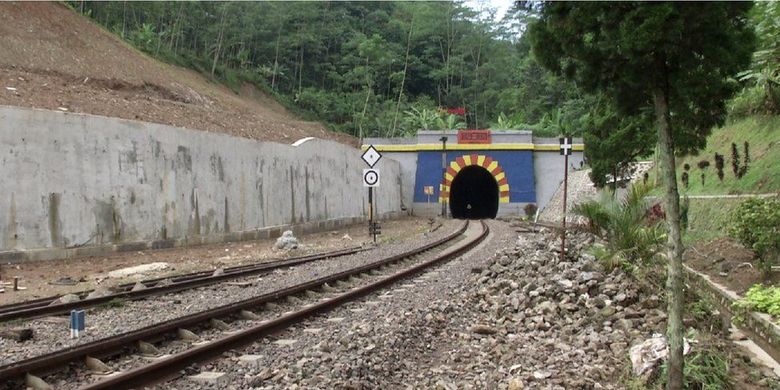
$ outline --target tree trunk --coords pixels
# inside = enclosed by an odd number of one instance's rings
[[[275,85],[278,68],[279,49],[281,36],[282,27],[284,23],[281,21],[279,27],[277,31],[277,36],[275,48],[275,54],[273,71],[272,78],[271,90],[273,91],[275,89]]]
[[[304,58],[304,45],[302,42],[300,49],[300,58],[298,74],[298,94],[300,95],[302,91],[302,74]]]
[[[414,16],[412,14],[412,18],[410,22],[410,28],[407,41],[407,46],[405,58],[404,69],[400,88],[398,96],[396,108],[394,116],[393,126],[391,134],[391,137],[395,135],[396,128],[397,124],[397,119],[404,88],[405,80],[407,72],[409,55],[410,51],[411,40],[413,29]]]
[[[126,36],[126,1],[123,1],[123,13],[122,32],[122,38],[124,39]]]
[[[684,301],[683,290],[682,259],[682,248],[680,224],[680,209],[675,167],[674,147],[672,137],[672,131],[669,119],[669,108],[665,88],[657,87],[654,91],[654,101],[657,124],[659,160],[660,164],[659,174],[663,179],[665,189],[664,202],[668,232],[667,252],[668,262],[667,288],[668,316],[668,329],[667,333],[669,353],[667,390],[682,390],[684,368],[683,343],[684,327],[682,321],[682,314]]]
[[[478,113],[479,107],[478,99],[479,97],[477,89],[480,84],[479,77],[479,65],[481,57],[481,53],[482,43],[481,38],[480,40],[477,49],[476,59],[474,72],[475,76],[474,89],[474,101],[473,105],[474,109],[473,115],[474,121],[474,128],[479,129],[479,117]]]
[[[174,23],[171,29],[171,35],[169,41],[169,46],[168,44],[169,49],[175,53],[174,48],[178,46],[179,35],[180,34],[176,31],[180,29],[181,20],[183,13],[184,3],[183,1],[180,5],[177,16],[174,20]]]
[[[359,139],[362,144],[364,134],[362,125],[367,111],[367,108],[372,90],[372,84],[370,80],[370,76],[367,74],[366,78],[367,86],[366,84],[367,89],[367,93],[362,112],[360,122],[358,123],[359,131]],[[367,55],[366,60],[366,67],[368,70],[369,64],[369,58]]]
[[[224,21],[227,8],[223,4],[223,10],[220,23],[220,30],[218,36],[217,42],[217,46],[215,52],[211,72],[211,76],[213,77],[215,73],[216,65],[217,65],[221,49],[223,39],[224,27]]]

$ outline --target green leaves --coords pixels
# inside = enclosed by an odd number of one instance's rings
[[[648,220],[648,208],[645,198],[652,189],[650,186],[638,183],[631,186],[630,191],[623,200],[616,199],[612,191],[601,191],[598,200],[593,200],[580,203],[573,208],[572,212],[586,218],[591,231],[607,240],[607,247],[594,253],[600,259],[608,270],[626,263],[630,265],[637,265],[642,262],[650,261],[660,248],[661,244],[665,238],[664,230],[657,221]]]
[[[729,234],[744,245],[754,250],[759,258],[759,265],[762,270],[767,273],[771,271],[771,266],[776,263],[778,255],[780,255],[780,200],[753,198],[743,202],[735,209],[729,229]]]
[[[744,15],[751,5],[743,3],[709,3],[705,5],[685,3],[585,3],[551,2],[545,4],[542,16],[530,29],[532,46],[536,57],[544,66],[577,82],[578,86],[590,92],[602,92],[611,98],[619,115],[629,117],[653,108],[652,93],[660,87],[668,94],[674,143],[678,152],[688,152],[702,147],[713,126],[724,123],[726,101],[737,87],[730,79],[747,66],[752,48],[752,32],[744,23]]]
[[[474,126],[484,126],[501,111],[498,102],[524,81],[513,77],[515,67],[527,53],[515,50],[505,31],[459,2],[177,2],[87,2],[74,4],[84,8],[93,18],[146,52],[159,58],[209,74],[235,88],[242,82],[254,82],[305,114],[312,114],[335,129],[362,136],[388,136],[396,119],[387,120],[389,109],[393,115],[416,108],[466,107]],[[459,127],[459,122],[442,116],[426,127]],[[516,113],[519,101],[513,100],[504,105]],[[396,129],[396,133],[412,133],[416,127]],[[432,104],[417,105],[421,98],[428,99]],[[407,45],[409,50],[407,71],[405,67]],[[408,33],[414,19],[411,38]]]

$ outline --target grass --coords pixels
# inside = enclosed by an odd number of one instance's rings
[[[689,199],[689,218],[688,229],[684,232],[683,239],[686,244],[709,241],[719,237],[727,236],[728,225],[730,224],[733,211],[744,199],[733,199]]]
[[[696,155],[682,156],[677,158],[677,173],[681,193],[686,192],[691,195],[714,195],[779,192],[780,188],[780,116],[754,116],[735,121],[713,131],[708,139],[706,147]],[[741,179],[737,179],[732,170],[732,157],[731,146],[732,142],[737,144],[741,165],[744,158],[743,145],[746,140],[749,144],[750,163],[748,171]],[[716,152],[724,156],[724,178],[723,183],[718,179],[714,156]],[[689,186],[686,190],[680,181],[686,163],[690,165]],[[704,170],[706,183],[701,183],[701,169],[696,165],[703,160],[710,161],[710,166]],[[661,190],[657,188],[653,195],[661,195]],[[654,178],[654,171],[649,175]]]
[[[706,148],[696,155],[682,156],[677,158],[677,173],[680,195],[714,195],[764,193],[780,192],[780,116],[752,116],[728,123],[722,127],[714,130],[708,139]],[[727,236],[727,229],[734,209],[745,199],[690,199],[689,220],[689,227],[682,238],[686,244],[707,241],[720,237]],[[744,141],[749,143],[750,164],[746,174],[740,179],[735,178],[732,168],[731,143],[737,144],[741,165],[744,160]],[[716,152],[724,156],[724,178],[722,182],[718,179],[714,156]],[[689,185],[687,189],[682,185],[681,178],[686,163],[690,165],[689,176]],[[703,160],[709,161],[710,165],[705,171],[705,183],[701,182],[701,170],[697,164]],[[660,186],[653,190],[651,195],[661,197],[664,189]],[[654,182],[655,174],[654,170],[649,173],[650,182]]]

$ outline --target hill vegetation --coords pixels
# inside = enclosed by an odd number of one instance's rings
[[[305,137],[313,136],[353,145],[357,141],[349,135],[329,131],[320,123],[304,121],[247,82],[239,86],[237,93],[191,70],[158,61],[140,52],[108,31],[60,3],[48,2],[0,2],[0,41],[1,105],[30,107],[122,118],[215,132],[266,141],[289,143]]]
[[[595,184],[603,186],[605,175],[624,170],[632,160],[653,155],[654,120],[647,109],[627,114],[616,109],[604,93],[590,93],[541,66],[532,49],[525,27],[540,16],[538,7],[520,2],[502,21],[495,22],[491,14],[478,12],[459,2],[311,2],[291,3],[269,2],[69,2],[71,6],[146,53],[174,64],[185,66],[220,81],[236,91],[251,83],[306,118],[325,122],[331,129],[358,137],[410,135],[422,128],[531,128],[538,135],[584,135]],[[770,191],[778,186],[773,169],[774,151],[766,146],[776,141],[776,119],[780,106],[780,3],[765,2],[754,5],[748,21],[756,32],[757,44],[752,65],[729,80],[741,90],[728,104],[728,124],[715,132],[702,152],[693,152],[702,145],[685,149],[679,167],[690,164],[688,194],[713,194]],[[747,140],[753,164],[738,181],[730,173],[731,143],[736,142],[741,156]],[[726,159],[726,173],[722,182],[716,176],[715,152]],[[466,117],[445,114],[441,108],[465,107]],[[697,164],[706,158],[709,162],[703,186]]]
[[[780,116],[752,116],[731,122],[715,130],[708,139],[706,147],[699,153],[686,156],[679,159],[678,172],[688,172],[688,186],[681,180],[680,187],[683,193],[695,195],[743,194],[775,192],[780,191]],[[716,153],[723,158],[723,167],[719,170],[716,158]],[[722,175],[717,172],[722,170]],[[747,154],[745,149],[747,143]]]
[[[533,128],[544,134],[580,133],[580,123],[589,105],[573,85],[545,70],[532,58],[527,39],[519,34],[530,14],[516,8],[503,22],[494,22],[492,15],[477,12],[457,2],[71,2],[71,6],[147,53],[168,62],[188,67],[220,80],[236,90],[243,82],[250,82],[276,97],[288,107],[326,123],[333,129],[356,136],[396,136],[414,133],[420,128],[454,127]],[[450,117],[439,109],[465,107],[466,117]]]

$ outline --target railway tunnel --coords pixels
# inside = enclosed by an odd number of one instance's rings
[[[453,218],[462,219],[476,219],[495,218],[497,214],[499,205],[499,193],[498,184],[492,174],[486,169],[477,165],[473,165],[464,168],[456,175],[452,182],[450,192],[450,212]]]

